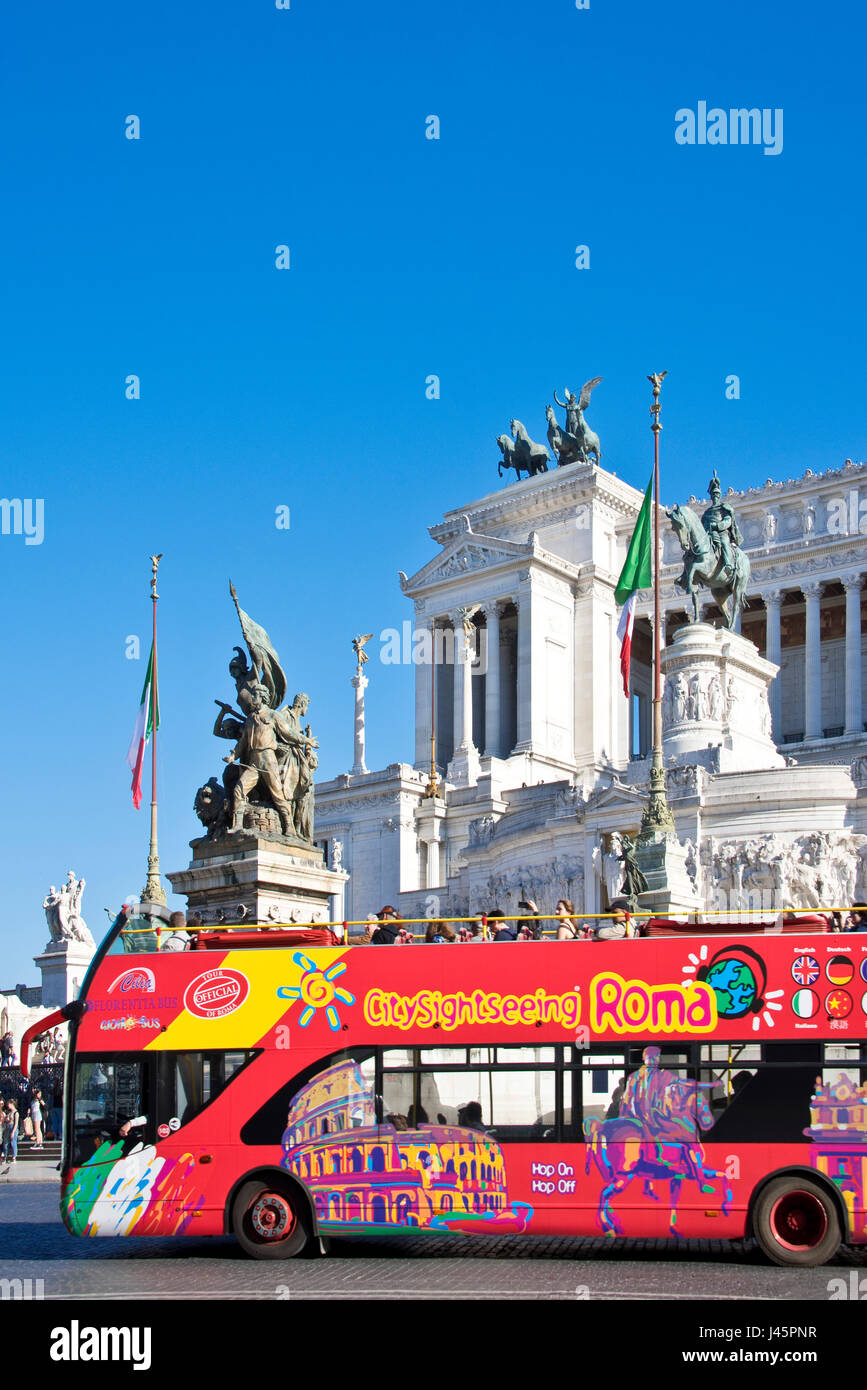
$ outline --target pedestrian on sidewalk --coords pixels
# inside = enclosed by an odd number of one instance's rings
[[[17,1158],[18,1134],[19,1117],[15,1102],[10,1098],[5,1104],[0,1125],[0,1146],[2,1146],[2,1157],[4,1161],[15,1162]]]
[[[42,1102],[42,1091],[38,1088],[33,1092],[30,1104],[30,1118],[33,1124],[34,1140],[31,1151],[37,1151],[43,1149],[43,1122],[44,1108]]]

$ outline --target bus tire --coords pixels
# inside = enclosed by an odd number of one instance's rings
[[[807,1267],[824,1264],[833,1257],[841,1244],[842,1236],[840,1217],[833,1197],[820,1185],[798,1174],[775,1178],[759,1193],[753,1213],[753,1233],[761,1251],[774,1263],[785,1266]]]
[[[288,1183],[259,1179],[244,1183],[236,1194],[232,1207],[232,1230],[239,1244],[247,1256],[261,1259],[285,1259],[299,1255],[308,1243],[310,1236],[305,1205],[300,1194]]]

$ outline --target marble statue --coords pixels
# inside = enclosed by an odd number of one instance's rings
[[[343,844],[341,840],[335,838],[332,843],[331,852],[331,866],[334,870],[338,870],[342,868],[343,860]]]
[[[704,716],[704,694],[699,673],[695,672],[689,677],[688,687],[689,691],[688,699],[687,716],[688,720],[702,720]]]
[[[702,586],[709,588],[721,612],[724,626],[733,629],[744,606],[746,589],[750,574],[750,562],[743,548],[743,537],[731,507],[722,501],[721,485],[715,471],[709,486],[711,504],[699,519],[689,507],[677,505],[666,511],[684,553],[684,568],[676,585],[692,598],[692,622],[699,622],[698,588]]]
[[[772,510],[768,510],[765,514],[762,523],[762,537],[764,546],[768,547],[774,543],[777,530],[777,518],[776,513]]]
[[[603,856],[603,874],[607,896],[609,902],[620,895],[623,870],[622,865],[622,843],[620,835],[615,832],[608,836],[608,847]]]
[[[864,891],[864,863],[867,852],[867,836],[841,831],[807,832],[794,838],[774,833],[740,839],[713,841],[709,872],[717,895],[738,906],[749,898],[758,898],[762,907],[773,912],[790,905],[804,910],[834,907],[860,900]]]
[[[86,883],[84,879],[77,880],[73,871],[69,870],[67,876],[67,881],[58,892],[53,884],[50,888],[49,893],[42,902],[52,941],[73,940],[92,946],[96,945],[81,915],[81,901]]]

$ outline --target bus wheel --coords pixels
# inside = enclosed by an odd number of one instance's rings
[[[270,1185],[261,1180],[245,1183],[237,1193],[232,1210],[232,1222],[234,1234],[245,1253],[253,1257],[263,1259],[278,1259],[289,1258],[300,1253],[308,1242],[308,1229],[301,1201],[289,1187],[277,1183]]]
[[[840,1246],[842,1234],[838,1213],[833,1200],[823,1188],[808,1179],[794,1175],[775,1179],[762,1191],[757,1201],[753,1218],[753,1231],[758,1244],[767,1257],[775,1263],[788,1266],[811,1266],[823,1264],[832,1258]]]

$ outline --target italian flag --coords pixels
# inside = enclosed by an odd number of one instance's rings
[[[651,475],[615,592],[615,600],[618,605],[624,605],[616,634],[621,642],[620,664],[625,695],[629,698],[629,675],[634,613],[638,592],[652,586],[651,549],[651,517],[653,478]]]
[[[142,771],[145,752],[150,737],[159,727],[159,711],[155,651],[152,645],[138,713],[135,727],[127,755],[127,762],[132,771],[132,795],[135,808],[139,809],[142,799]]]

